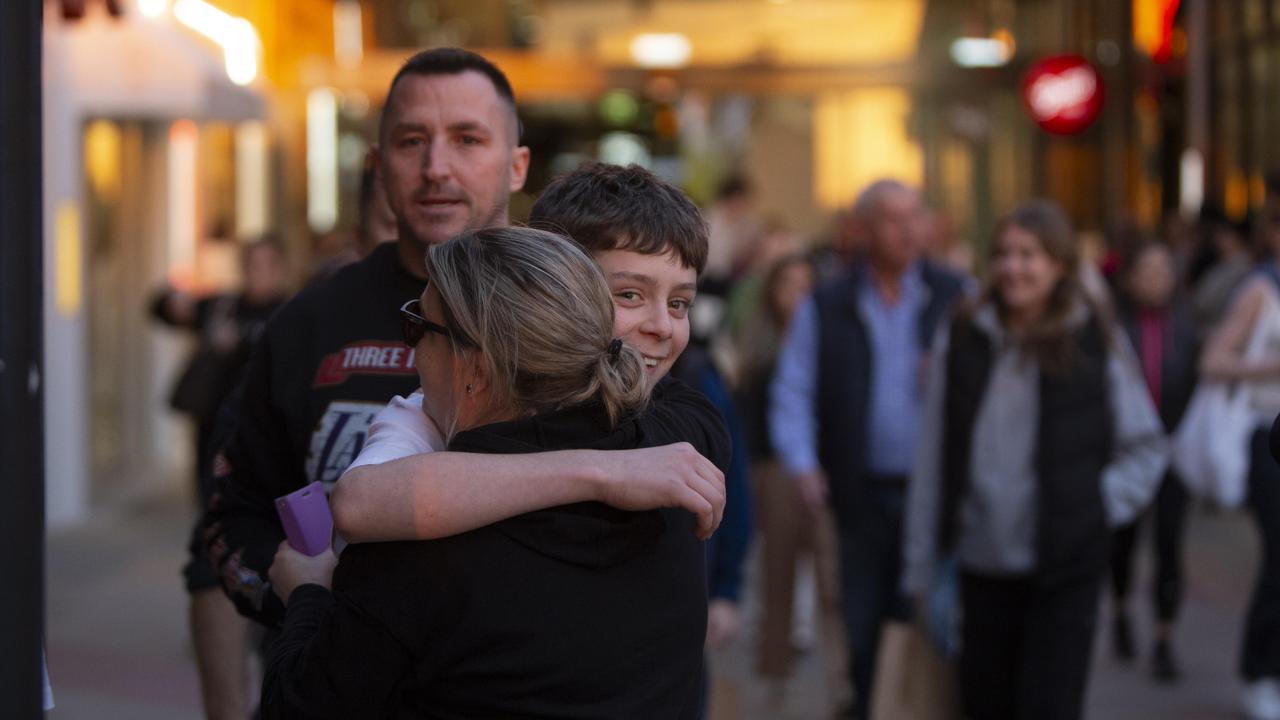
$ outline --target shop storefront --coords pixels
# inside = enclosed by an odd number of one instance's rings
[[[172,482],[185,465],[186,427],[167,410],[166,393],[186,350],[186,338],[153,332],[147,313],[149,295],[174,275],[216,281],[227,273],[202,260],[209,228],[260,232],[267,226],[270,203],[264,146],[255,161],[243,155],[255,127],[261,140],[268,106],[259,91],[231,82],[223,58],[183,28],[129,11],[114,17],[92,5],[82,17],[71,21],[49,8],[44,28],[43,73],[46,463],[47,519],[52,528],[84,519],[93,503],[153,489],[157,483]]]

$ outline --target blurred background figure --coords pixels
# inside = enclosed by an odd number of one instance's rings
[[[706,212],[710,235],[708,262],[703,281],[712,284],[727,282],[737,277],[750,260],[760,233],[759,221],[755,214],[755,199],[754,189],[745,175],[735,173],[730,175],[720,184],[713,202]]]
[[[772,217],[765,220],[759,236],[752,244],[758,249],[749,257],[727,298],[724,316],[717,336],[721,350],[718,355],[731,386],[741,388],[746,364],[753,362],[750,356],[758,351],[757,341],[769,342],[770,325],[767,321],[767,305],[765,289],[769,276],[781,259],[801,253],[804,245],[802,239],[781,218]]]
[[[752,255],[761,238],[761,227],[755,212],[755,198],[753,188],[745,176],[733,173],[722,181],[712,203],[705,211],[709,232],[709,251],[706,269],[699,278],[698,301],[691,309],[691,329],[695,341],[711,344],[715,355],[720,356],[722,351],[711,342],[724,327],[728,310],[728,301],[736,285],[752,260]]]
[[[773,448],[803,501],[815,515],[831,506],[837,521],[841,575],[840,591],[854,697],[852,716],[860,720],[868,718],[882,631],[891,621],[909,621],[910,609],[899,587],[902,525],[907,480],[914,461],[920,407],[921,377],[935,329],[962,293],[962,278],[921,259],[920,238],[915,234],[921,201],[918,191],[896,180],[882,179],[863,189],[854,206],[854,218],[866,240],[866,254],[835,279],[822,284],[797,307],[785,336],[770,389],[769,430]],[[907,668],[880,668],[898,674]]]
[[[1221,323],[1207,339],[1200,369],[1203,379],[1238,384],[1238,392],[1248,392],[1256,423],[1250,441],[1250,461],[1248,475],[1248,504],[1261,540],[1261,560],[1243,630],[1240,670],[1245,685],[1241,706],[1249,717],[1259,720],[1280,719],[1280,468],[1269,454],[1268,429],[1280,410],[1280,248],[1280,211],[1270,204],[1259,229],[1267,257],[1240,290]],[[1256,352],[1246,356],[1246,347],[1256,345]]]
[[[152,315],[164,324],[191,331],[196,337],[197,343],[188,363],[173,389],[170,401],[172,408],[192,417],[196,428],[195,474],[198,494],[203,498],[207,467],[214,457],[211,442],[218,410],[238,381],[253,345],[271,315],[287,297],[285,256],[282,246],[275,239],[265,239],[243,245],[240,250],[241,287],[237,290],[205,296],[195,296],[171,286],[161,289],[152,305]]]
[[[1118,282],[1119,319],[1136,353],[1146,386],[1166,433],[1172,433],[1182,418],[1196,383],[1199,344],[1190,313],[1179,293],[1174,254],[1168,245],[1148,236],[1129,248],[1129,256],[1120,263]],[[1188,496],[1181,481],[1170,467],[1159,484],[1153,509],[1114,532],[1111,556],[1111,592],[1113,605],[1112,650],[1121,661],[1133,661],[1136,651],[1128,601],[1134,572],[1133,559],[1140,525],[1151,515],[1155,566],[1155,579],[1152,590],[1152,608],[1156,618],[1155,635],[1150,656],[1151,672],[1158,681],[1175,682],[1181,673],[1173,648],[1173,630],[1183,592],[1183,542]]]
[[[354,224],[348,232],[334,232],[317,235],[314,240],[313,263],[309,284],[327,278],[339,269],[370,254],[379,243],[396,240],[398,232],[395,218],[387,202],[383,183],[378,178],[377,171],[372,161],[367,159],[361,176],[358,197],[358,211]]]
[[[1192,307],[1196,324],[1203,338],[1220,323],[1242,282],[1255,269],[1256,259],[1251,249],[1246,228],[1227,219],[1220,209],[1206,208],[1201,217],[1202,257],[1197,267],[1193,267]]]
[[[955,233],[951,221],[939,211],[929,206],[924,206],[921,210],[917,232],[920,236],[924,255],[940,266],[949,268],[963,275],[971,275],[974,269],[971,243],[963,242]]]
[[[794,252],[773,260],[762,280],[753,313],[743,313],[754,320],[740,329],[741,378],[737,396],[751,458],[758,523],[761,536],[761,601],[762,607],[756,668],[769,685],[768,700],[775,711],[783,710],[794,659],[803,649],[794,634],[797,581],[816,584],[816,616],[829,697],[826,704],[834,711],[847,707],[850,698],[839,605],[837,545],[833,519],[829,507],[812,508],[803,501],[795,484],[785,473],[769,438],[768,390],[776,365],[778,351],[797,305],[813,291],[814,272],[808,257]],[[797,577],[797,570],[806,563],[812,570]]]
[[[1188,286],[1188,276],[1194,257],[1199,251],[1200,242],[1197,225],[1178,211],[1170,210],[1163,216],[1161,235],[1165,240],[1174,259],[1175,276],[1181,292],[1186,293]]]
[[[277,240],[265,239],[240,246],[242,286],[235,291],[197,297],[168,286],[159,293],[151,309],[155,317],[166,324],[190,330],[197,336],[196,346],[170,397],[171,407],[192,417],[196,431],[195,476],[199,516],[207,509],[211,494],[214,455],[230,421],[221,416],[224,404],[235,389],[255,343],[269,318],[287,297],[285,253]],[[190,557],[183,572],[189,599],[189,621],[206,717],[218,719],[246,719],[256,702],[250,700],[250,628],[220,589],[219,580],[204,551],[201,529],[197,522],[189,545]]]
[[[395,240],[398,233],[398,226],[393,212],[387,202],[384,185],[379,179],[376,168],[372,161],[367,159],[360,179],[359,196],[359,208],[353,233],[355,237],[356,251],[359,257],[366,257],[378,244]]]
[[[974,718],[1079,718],[1082,713],[1101,582],[1107,563],[1107,527],[1130,521],[1148,502],[1167,464],[1165,439],[1128,344],[1105,312],[1099,311],[1079,280],[1080,247],[1061,208],[1044,200],[1020,205],[999,224],[992,246],[991,276],[980,298],[956,316],[935,348],[909,502],[904,587],[915,596],[927,592],[939,561],[952,556],[959,565],[961,606],[960,685],[965,715]]]

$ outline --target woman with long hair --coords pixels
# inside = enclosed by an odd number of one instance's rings
[[[1120,266],[1118,317],[1135,349],[1146,385],[1166,432],[1172,432],[1182,419],[1197,381],[1198,341],[1192,315],[1177,286],[1175,259],[1169,245],[1153,238],[1141,237]],[[1152,514],[1154,576],[1152,604],[1156,620],[1151,659],[1152,675],[1159,681],[1172,682],[1180,677],[1173,646],[1174,627],[1182,597],[1182,547],[1188,496],[1182,480],[1171,467],[1159,485]],[[1146,514],[1116,530],[1112,540],[1111,587],[1113,615],[1112,638],[1113,651],[1121,661],[1131,661],[1136,653],[1128,605],[1139,526]]]
[[[929,586],[940,559],[956,558],[962,607],[960,671],[961,693],[966,715],[976,720],[1004,718],[1073,719],[1081,715],[1101,582],[1108,563],[1108,528],[1131,520],[1150,500],[1167,463],[1167,444],[1130,346],[1102,306],[1082,287],[1079,246],[1061,209],[1045,200],[1020,205],[996,227],[989,282],[980,297],[956,316],[934,347],[916,466],[911,479],[904,585],[918,596]]]
[[[328,589],[332,555],[307,558],[283,544],[272,566],[273,587],[288,602],[283,635],[267,660],[263,717],[694,717],[697,711],[707,608],[703,551],[693,532],[693,515],[678,509],[630,513],[590,502],[523,514],[470,532],[438,540],[352,545],[345,550]],[[646,445],[644,364],[640,354],[613,337],[613,303],[600,268],[573,243],[557,235],[530,229],[506,228],[471,232],[428,250],[428,286],[421,299],[402,309],[424,392],[422,407],[454,451],[514,454],[574,448],[623,449]]]

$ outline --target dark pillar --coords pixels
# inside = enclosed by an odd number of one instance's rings
[[[0,44],[0,307],[0,470],[0,523],[4,538],[0,556],[0,635],[4,645],[0,655],[0,717],[22,719],[42,716],[41,652],[44,622],[44,488],[42,382],[42,260],[41,75],[42,3],[26,0],[0,3],[0,27],[5,28],[5,39]]]

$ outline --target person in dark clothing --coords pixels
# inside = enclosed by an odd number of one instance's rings
[[[419,383],[412,352],[400,343],[400,319],[393,311],[407,299],[421,295],[426,276],[425,249],[468,229],[506,225],[509,194],[523,186],[529,150],[518,145],[519,124],[511,87],[500,71],[481,56],[453,47],[421,52],[408,61],[393,80],[381,125],[377,164],[400,232],[395,243],[381,243],[364,259],[305,289],[273,317],[250,363],[236,414],[236,429],[220,455],[218,489],[205,518],[205,539],[226,591],[242,613],[270,627],[279,625],[284,606],[270,588],[268,570],[284,535],[272,500],[317,480],[331,488],[363,448],[373,420],[395,396],[409,396]],[[601,499],[633,509],[680,506],[699,512],[699,529],[714,527],[724,501],[718,488],[695,469],[711,464],[689,448],[647,449],[629,458],[607,453],[550,453],[531,458],[465,453],[433,453],[423,461],[433,469],[416,494],[432,511],[421,527],[435,537],[465,531],[530,510],[576,500]],[[345,535],[344,514],[335,501],[335,520]],[[486,492],[477,492],[476,476],[492,481]],[[706,489],[699,495],[684,480]]]
[[[744,562],[753,537],[753,503],[751,494],[746,445],[742,425],[730,394],[709,353],[698,344],[688,346],[672,368],[671,375],[707,398],[725,419],[732,447],[731,460],[725,476],[726,505],[720,526],[707,542],[708,573],[707,580],[710,603],[707,644],[713,648],[721,647],[736,635],[740,625],[739,610]]]
[[[244,284],[239,291],[196,298],[172,287],[165,287],[154,299],[151,309],[153,317],[167,325],[192,330],[197,336],[197,346],[184,374],[179,379],[170,400],[175,409],[191,416],[196,425],[196,452],[195,475],[198,498],[203,509],[208,497],[209,468],[215,451],[213,440],[218,413],[223,401],[229,397],[249,359],[251,350],[271,316],[287,298],[284,277],[284,251],[277,241],[268,239],[245,244],[241,250],[241,265]]]
[[[271,571],[274,589],[289,599],[284,632],[268,659],[262,707],[264,717],[693,717],[697,706],[706,607],[704,554],[692,532],[693,516],[680,510],[621,511],[594,503],[578,503],[519,516],[444,540],[352,545],[345,550],[328,591],[332,552],[310,559],[282,543]],[[406,342],[413,346],[423,393],[422,410],[444,433],[453,451],[513,454],[568,448],[621,449],[666,441],[664,429],[639,412],[648,397],[643,355],[614,337],[611,295],[598,266],[572,242],[548,232],[512,228],[471,232],[429,250],[427,290],[413,309],[406,305]],[[730,449],[724,444],[713,453],[723,465]]]
[[[672,368],[670,375],[699,392],[711,402],[725,419],[732,447],[731,459],[725,475],[726,504],[721,524],[717,530],[706,542],[707,588],[709,599],[706,642],[706,649],[709,653],[724,647],[738,635],[741,626],[740,601],[744,562],[754,534],[753,507],[746,446],[742,424],[731,395],[709,353],[700,345],[695,343],[686,348]],[[707,705],[710,688],[704,685],[699,717],[707,717]],[[711,671],[709,657],[705,671]]]
[[[1130,521],[1150,500],[1167,464],[1167,442],[1127,341],[1083,287],[1077,241],[1062,210],[1048,201],[1032,201],[1016,208],[996,227],[989,284],[979,300],[958,313],[936,340],[909,500],[903,587],[919,598],[929,586],[940,561],[953,557],[960,570],[961,623],[960,682],[965,715],[973,720],[1073,719],[1081,716],[1101,582],[1108,560],[1108,528]]]
[[[1198,351],[1197,331],[1189,309],[1176,293],[1176,274],[1173,255],[1167,246],[1149,238],[1139,243],[1121,269],[1120,320],[1135,350],[1148,389],[1166,432],[1172,434],[1185,412],[1196,383]],[[1189,495],[1171,467],[1161,481],[1154,505],[1155,582],[1153,589],[1153,606],[1158,620],[1152,656],[1152,672],[1158,680],[1175,681],[1179,672],[1172,646],[1173,625],[1182,595],[1182,541]],[[1134,657],[1132,629],[1126,604],[1131,583],[1132,561],[1141,517],[1114,532],[1111,559],[1111,587],[1115,610],[1112,629],[1113,651],[1124,661]]]
[[[241,377],[253,347],[271,315],[286,299],[284,251],[277,241],[269,239],[246,244],[241,251],[243,286],[238,293],[219,294],[197,299],[168,287],[153,302],[152,314],[167,324],[194,330],[199,336],[198,345],[171,398],[172,406],[191,415],[196,425],[195,478],[199,513],[206,511],[212,491],[212,465],[216,448],[227,432],[227,400]],[[219,589],[220,582],[203,544],[203,528],[198,514],[188,542],[188,561],[183,569],[185,589],[189,595],[189,621],[205,712],[209,718],[244,718],[249,709],[249,628]]]
[[[841,574],[841,601],[844,614],[855,719],[868,718],[882,627],[889,622],[910,620],[910,607],[900,588],[902,520],[919,419],[920,382],[935,329],[963,293],[962,278],[923,259],[916,231],[921,206],[919,192],[893,180],[879,180],[863,191],[855,205],[854,219],[866,240],[865,254],[834,280],[824,282],[798,307],[787,330],[770,390],[770,431],[773,448],[804,502],[817,513],[829,504],[836,518]]]

